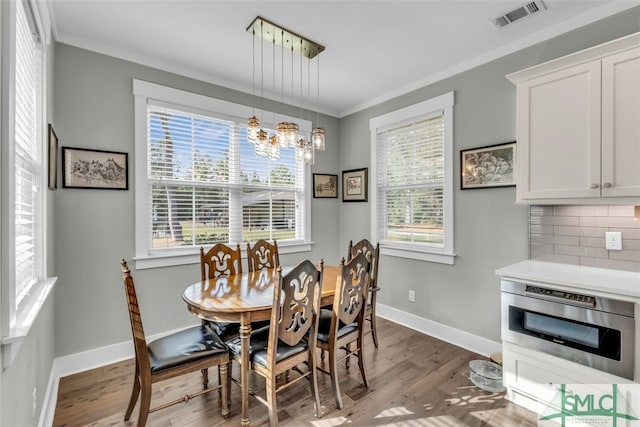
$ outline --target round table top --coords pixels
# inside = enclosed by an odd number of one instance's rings
[[[182,298],[189,306],[201,312],[220,313],[237,313],[267,310],[271,309],[273,302],[273,287],[277,282],[277,269],[266,269],[255,272],[248,272],[237,275],[223,276],[194,283],[185,289]],[[322,295],[323,305],[331,303],[335,290],[339,267],[325,265],[323,270]],[[281,273],[286,274],[291,271],[292,267],[283,267]]]

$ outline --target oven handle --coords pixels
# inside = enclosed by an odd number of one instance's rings
[[[537,293],[531,292],[525,290],[524,294],[528,297],[550,301],[565,304],[581,307],[594,309],[596,305],[595,300],[591,303],[582,301],[568,300],[564,298],[552,295],[542,295]]]

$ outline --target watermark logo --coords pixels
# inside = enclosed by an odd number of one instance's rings
[[[640,385],[636,384],[612,385],[566,384],[561,384],[558,392],[538,420],[538,426],[545,426],[582,427],[640,427],[640,419],[636,416],[640,411]]]

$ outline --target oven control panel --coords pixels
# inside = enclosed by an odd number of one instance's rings
[[[595,297],[588,295],[566,292],[559,290],[544,288],[535,286],[527,285],[525,292],[529,294],[540,295],[559,299],[565,301],[569,302],[569,301],[591,306],[595,307],[596,303]]]

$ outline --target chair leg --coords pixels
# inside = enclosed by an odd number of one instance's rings
[[[365,366],[364,361],[363,341],[364,341],[362,334],[360,334],[357,341],[358,349],[357,348],[358,358],[358,363],[360,371],[363,380],[364,386],[368,388],[368,382],[366,376]]]
[[[315,349],[311,349],[309,357],[310,381],[311,390],[314,397],[315,403],[316,417],[322,417],[320,400],[319,395],[317,379],[316,358]]]
[[[329,351],[329,356],[330,374],[332,386],[334,393],[338,409],[343,409],[343,404],[340,391],[337,370],[337,350],[339,350],[330,344]]]
[[[203,389],[207,389],[209,385],[208,368],[205,368],[201,370],[202,375],[202,379]]]
[[[223,418],[228,418],[229,412],[229,383],[229,379],[228,364],[221,364],[218,368],[220,379],[219,385],[221,386],[220,402],[221,404],[221,414]]]
[[[349,369],[350,365],[350,355],[352,354],[351,345],[353,343],[349,343],[347,344],[346,345],[346,351],[347,355],[345,359],[345,365],[346,369]]]
[[[227,395],[227,403],[229,407],[231,404],[231,392],[232,372],[232,361],[230,358],[228,365],[227,374],[228,372],[227,379],[227,390],[228,388]],[[219,383],[220,385],[223,383]]]
[[[270,427],[276,427],[278,424],[277,414],[276,391],[276,379],[274,375],[269,375],[266,379],[266,397],[270,422]]]
[[[136,371],[133,385],[129,404],[125,414],[124,420],[127,421],[129,420],[134,408],[140,393],[140,383],[139,379],[137,365],[136,367]]]
[[[377,330],[376,321],[375,304],[372,308],[370,321],[371,331],[374,344],[375,347],[378,348],[378,343]]]
[[[140,407],[137,426],[140,427],[145,427],[149,412],[151,399],[151,382],[141,384],[141,396]]]

